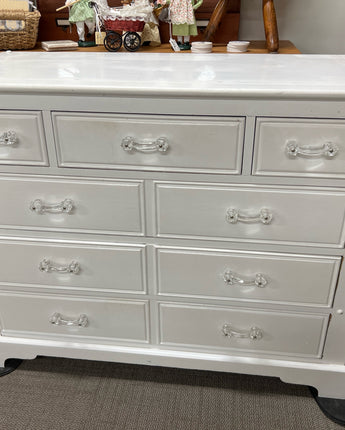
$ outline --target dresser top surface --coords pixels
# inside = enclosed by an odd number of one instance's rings
[[[30,93],[34,92],[49,93],[90,94],[109,94],[147,96],[176,96],[227,97],[318,98],[333,98],[340,99],[345,97],[345,56],[327,55],[281,55],[263,54],[259,55],[197,54],[184,55],[151,53],[142,53],[138,55],[134,53],[42,52],[0,52],[0,91],[7,93]]]

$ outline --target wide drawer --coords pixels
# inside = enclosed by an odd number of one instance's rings
[[[156,250],[157,264],[157,276],[158,294],[163,295],[237,300],[244,301],[258,301],[285,304],[323,306],[331,307],[341,262],[341,257],[309,256],[305,255],[276,253],[253,253],[249,252],[187,248],[173,248],[163,247]]]
[[[93,245],[76,243],[72,244],[50,243],[19,241],[9,241],[1,240],[0,245],[0,270],[1,274],[0,285],[13,287],[44,288],[58,288],[67,291],[72,290],[113,292],[146,293],[146,269],[145,246],[135,245],[103,245],[97,244]]]
[[[235,240],[251,242],[258,242],[315,245],[324,245],[338,247],[344,247],[345,190],[307,187],[272,187],[232,185],[177,183],[156,183],[156,231],[159,236],[166,237],[212,238],[220,240]]]
[[[46,296],[19,294],[0,294],[1,336],[37,338],[60,338],[65,341],[74,339],[97,342],[103,339],[131,342],[148,342],[149,337],[148,322],[148,301],[121,300],[109,299],[61,298],[61,296]]]
[[[3,209],[0,213],[0,228],[14,228],[36,230],[50,230],[128,234],[143,235],[143,185],[141,181],[131,181],[72,179],[52,179],[48,177],[30,178],[0,177],[0,193]]]
[[[244,118],[220,117],[199,117],[195,116],[187,117],[155,115],[114,115],[83,113],[53,112],[52,115],[59,166],[66,167],[78,167],[112,169],[135,169],[148,170],[202,172],[239,174],[241,170],[242,150],[244,134]]]
[[[48,166],[48,159],[42,120],[41,112],[35,111],[16,111],[0,110],[0,164],[44,166]]]
[[[345,120],[277,118],[258,118],[256,122],[255,145],[253,169],[253,174],[258,175],[329,177],[345,178]]]
[[[208,349],[213,353],[216,349],[227,351],[251,351],[255,353],[276,354],[299,356],[321,357],[329,317],[325,315],[278,312],[263,310],[249,310],[218,307],[161,303],[159,307],[160,321],[160,344],[170,346],[182,346],[196,348]]]

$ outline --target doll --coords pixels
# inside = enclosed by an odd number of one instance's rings
[[[196,24],[194,12],[197,8],[201,6],[203,0],[170,0],[170,17],[172,25],[172,34],[177,37],[177,42],[181,50],[187,50],[191,49],[190,40],[190,36],[195,36],[198,34]]]
[[[73,0],[66,0],[65,5],[69,5],[70,3],[74,3],[70,9],[69,18],[69,22],[76,24],[79,40],[78,44],[80,47],[84,47],[95,46],[95,41],[85,41],[85,24],[88,29],[87,37],[93,35],[95,31],[95,24],[96,22],[94,9],[89,6],[90,0],[80,0],[76,2]]]

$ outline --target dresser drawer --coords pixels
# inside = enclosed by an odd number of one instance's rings
[[[14,228],[36,230],[51,230],[89,232],[94,233],[143,234],[143,185],[141,181],[130,181],[73,179],[50,179],[49,177],[31,178],[0,177],[0,194],[3,204],[3,209],[0,213],[0,228]]]
[[[148,301],[120,300],[108,300],[77,298],[61,298],[61,296],[46,296],[19,294],[0,294],[1,336],[39,338],[60,338],[65,341],[72,340],[97,342],[97,339],[106,339],[120,341],[148,342],[149,337],[148,330]]]
[[[41,113],[37,111],[16,111],[0,110],[0,164],[26,165],[39,166],[48,166],[48,158],[47,153]]]
[[[1,240],[0,245],[0,270],[1,274],[0,285],[15,287],[40,288],[56,288],[63,289],[67,292],[77,290],[107,292],[146,293],[146,269],[145,246],[135,245],[103,245],[97,244],[93,245],[77,243],[73,244],[49,243],[21,241],[11,241]]]
[[[160,321],[160,344],[170,346],[181,346],[215,350],[234,351],[251,351],[255,353],[278,354],[301,356],[321,357],[328,321],[328,316],[317,314],[306,314],[277,312],[265,310],[249,310],[220,307],[212,307],[161,303],[159,307]]]
[[[251,242],[258,242],[315,245],[324,245],[336,247],[343,247],[344,240],[345,190],[307,187],[269,187],[232,185],[172,183],[156,183],[156,231],[159,236],[166,237],[212,238],[220,240],[237,240]]]
[[[275,253],[253,253],[249,252],[187,248],[173,248],[163,247],[156,250],[157,262],[157,276],[158,294],[165,295],[220,299],[231,299],[243,301],[259,301],[298,305],[331,306],[339,272],[341,257],[330,257]]]
[[[200,117],[194,116],[188,117],[153,115],[117,115],[53,112],[52,114],[59,166],[66,167],[79,167],[109,169],[134,169],[164,171],[207,172],[216,173],[239,174],[241,170],[242,151],[244,132],[244,118],[214,117]]]
[[[258,118],[256,122],[253,174],[258,175],[293,176],[324,177],[330,177],[345,178],[345,120],[313,119]]]

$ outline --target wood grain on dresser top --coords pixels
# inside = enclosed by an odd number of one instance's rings
[[[0,134],[13,129],[19,135],[17,144],[0,150],[0,196],[6,204],[0,214],[0,319],[0,362],[14,355],[30,359],[38,354],[253,373],[277,376],[289,381],[317,386],[324,394],[345,397],[345,347],[343,343],[345,298],[344,245],[345,207],[344,122],[345,112],[345,56],[261,55],[248,56],[105,53],[0,52],[0,112],[8,123],[0,123]],[[32,147],[32,160],[45,159],[37,155],[38,148],[47,149],[47,163],[22,165],[20,151],[29,142]],[[32,127],[36,138],[26,141],[27,123],[19,120],[25,116],[39,118],[43,129]],[[285,146],[293,140],[308,154],[289,158]],[[143,152],[128,151],[124,145],[131,136]],[[155,141],[163,136],[170,149],[158,152]],[[73,200],[73,211],[66,213],[60,206],[65,199]],[[334,145],[332,154],[322,152],[330,141]],[[88,326],[79,323],[86,313]],[[80,265],[77,273],[70,267]],[[49,210],[39,212],[40,205]]]

